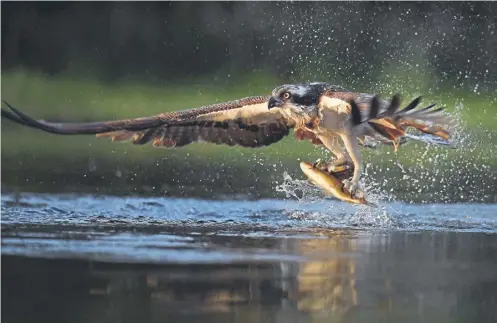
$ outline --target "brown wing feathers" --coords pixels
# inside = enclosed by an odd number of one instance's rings
[[[231,146],[238,145],[246,147],[259,147],[269,145],[280,140],[285,136],[289,134],[290,127],[281,120],[276,120],[263,124],[251,125],[247,125],[241,120],[215,121],[207,120],[166,124],[157,128],[146,130],[142,132],[134,134],[131,138],[134,144],[145,144],[152,141],[153,146],[160,147],[162,146],[167,148],[184,146],[193,142],[202,141],[218,144],[225,144]],[[116,138],[116,134],[103,134],[98,136],[112,136],[114,141],[130,139],[128,135],[122,135]]]
[[[218,144],[239,145],[246,147],[259,147],[271,144],[280,140],[288,134],[293,125],[281,115],[276,113],[271,113],[265,108],[269,96],[255,96],[232,101],[215,104],[192,109],[161,114],[149,117],[112,121],[85,123],[54,123],[33,119],[15,108],[8,103],[3,101],[13,112],[2,110],[2,116],[20,124],[57,134],[95,134],[99,137],[110,137],[114,141],[130,141],[135,144],[145,144],[151,142],[154,146],[173,147],[180,147],[198,141],[204,141]]]
[[[75,134],[94,134],[101,133],[123,129],[130,131],[136,131],[160,125],[162,121],[157,117],[151,117],[101,122],[77,123],[53,123],[40,120],[35,120],[15,108],[5,101],[3,101],[16,115],[2,109],[2,115],[15,122],[51,133],[68,135]]]
[[[236,145],[247,147],[259,147],[269,145],[283,139],[295,125],[291,120],[286,119],[275,109],[267,110],[268,96],[255,96],[232,101],[209,105],[193,109],[161,114],[149,117],[111,121],[84,123],[53,123],[31,118],[4,101],[11,111],[1,110],[2,116],[20,124],[56,134],[95,134],[99,137],[110,137],[114,141],[129,141],[141,145],[151,142],[155,147],[179,147],[198,141],[204,141],[217,144]],[[356,125],[367,122],[375,132],[390,140],[395,140],[399,137],[405,135],[405,127],[413,127],[420,131],[448,139],[448,132],[438,126],[428,126],[419,120],[444,123],[446,119],[438,113],[443,109],[432,109],[434,105],[418,110],[413,109],[421,102],[419,97],[410,102],[406,108],[399,110],[400,98],[396,94],[389,103],[370,94],[345,91],[338,92],[328,91],[324,95],[350,102],[352,122]],[[308,139],[305,133],[299,133],[300,129],[297,129],[297,139]],[[313,144],[321,144],[313,139]]]

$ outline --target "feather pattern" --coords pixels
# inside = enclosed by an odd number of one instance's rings
[[[295,125],[291,119],[285,117],[279,109],[267,109],[268,96],[255,96],[181,111],[160,114],[155,116],[113,121],[78,123],[54,123],[31,118],[5,101],[4,102],[12,111],[2,110],[2,116],[21,124],[51,133],[68,135],[83,134],[95,134],[99,137],[110,137],[114,141],[130,141],[134,144],[141,145],[152,142],[153,146],[160,147],[180,147],[195,142],[203,141],[218,144],[225,144],[230,146],[239,145],[245,147],[260,147],[269,145],[283,139]]]
[[[389,101],[383,100],[372,94],[349,91],[342,87],[318,82],[309,84],[285,85],[276,88],[270,96],[254,96],[195,108],[160,114],[153,116],[111,121],[73,123],[69,122],[57,123],[34,119],[4,101],[10,110],[1,109],[2,117],[23,125],[50,133],[67,135],[86,134],[94,134],[98,137],[109,138],[117,142],[130,141],[138,146],[150,143],[156,147],[180,147],[196,142],[207,142],[232,146],[237,145],[245,147],[262,147],[278,142],[288,135],[291,129],[295,129],[297,138],[310,140],[314,144],[319,145],[324,143],[312,132],[313,119],[312,108],[308,110],[309,115],[305,117],[293,115],[282,107],[268,108],[269,99],[289,89],[293,89],[295,95],[301,98],[299,105],[304,107],[329,106],[339,112],[333,119],[333,127],[339,127],[349,118],[354,126],[365,124],[364,133],[371,137],[378,135],[389,140],[396,140],[406,134],[405,127],[413,127],[420,131],[437,135],[448,139],[448,132],[432,123],[446,124],[451,120],[442,114],[443,108],[433,109],[434,105],[416,110],[421,98],[414,99],[404,109],[400,110],[400,98],[397,94]]]

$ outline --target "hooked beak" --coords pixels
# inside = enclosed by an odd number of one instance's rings
[[[271,97],[268,102],[268,110],[275,107],[279,107],[283,106],[284,102],[280,99],[276,97]]]

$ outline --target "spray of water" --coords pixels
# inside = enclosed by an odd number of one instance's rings
[[[455,122],[451,128],[452,140],[457,149],[413,141],[405,145],[396,153],[389,147],[381,147],[372,151],[364,151],[365,167],[363,182],[369,196],[380,202],[401,201],[408,204],[419,203],[497,202],[497,175],[496,166],[497,140],[495,132],[483,130],[483,118],[497,118],[471,106],[465,105],[462,100],[447,94],[440,95],[440,86],[430,73],[433,67],[427,64],[431,46],[438,46],[439,38],[427,30],[411,30],[409,23],[405,23],[395,31],[388,28],[381,30],[358,30],[358,25],[350,24],[341,27],[335,23],[349,17],[351,21],[364,18],[356,14],[353,7],[328,4],[300,7],[291,3],[280,3],[285,18],[279,27],[278,48],[289,53],[296,52],[300,54],[287,56],[292,66],[298,67],[290,73],[295,82],[326,81],[352,89],[368,84],[369,93],[382,93],[389,96],[399,92],[407,99],[421,95],[426,103],[435,97],[439,105],[449,101],[455,101],[455,106],[445,106],[451,113]],[[305,181],[292,179],[288,174],[284,174],[283,182],[276,190],[304,202],[312,202],[324,196]],[[349,51],[347,41],[367,41],[372,50],[388,58],[383,66],[370,66],[367,59]],[[399,44],[396,49],[385,52],[380,39],[374,37],[379,31],[382,35],[382,39]],[[408,22],[410,13],[399,15],[399,20]],[[465,118],[470,115],[475,119],[470,125]],[[439,20],[435,19],[431,22],[436,26]],[[488,104],[497,104],[496,98]],[[480,91],[476,85],[474,91]]]

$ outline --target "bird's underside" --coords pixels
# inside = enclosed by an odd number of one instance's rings
[[[432,105],[422,109],[416,109],[421,99],[417,98],[400,110],[400,98],[396,95],[389,102],[369,94],[348,91],[340,87],[322,83],[284,85],[274,89],[271,95],[246,97],[241,99],[190,109],[160,114],[153,116],[111,121],[80,123],[57,123],[41,120],[35,120],[4,101],[10,110],[2,109],[2,116],[19,124],[54,134],[67,135],[94,134],[98,137],[110,138],[114,141],[130,141],[134,144],[141,145],[149,143],[156,147],[172,148],[185,146],[197,142],[204,142],[252,148],[268,146],[278,142],[294,131],[297,139],[310,141],[313,145],[323,145],[330,150],[335,157],[334,167],[348,162],[355,169],[353,181],[356,185],[360,176],[361,161],[355,143],[368,147],[378,144],[392,145],[397,149],[399,145],[406,141],[408,127],[448,141],[450,133],[443,127],[451,122],[442,112],[442,108],[434,109]],[[345,149],[333,143],[339,139],[345,144]]]

